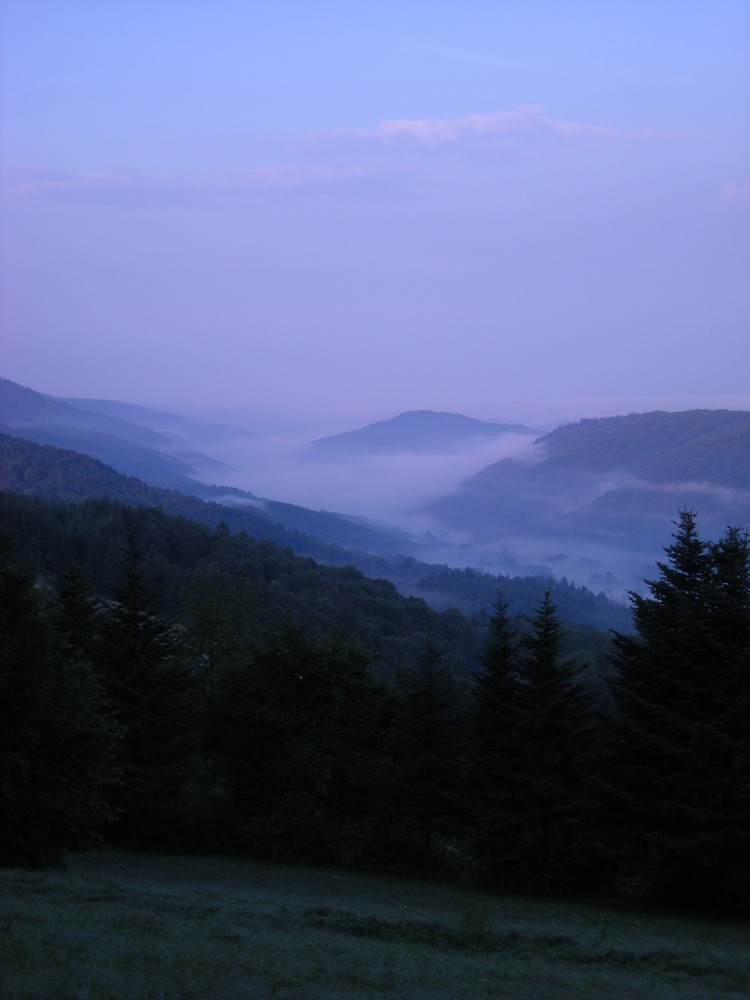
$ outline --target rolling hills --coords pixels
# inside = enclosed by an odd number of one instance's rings
[[[43,444],[72,449],[99,459],[122,473],[137,476],[157,485],[171,488],[188,485],[202,474],[221,472],[222,465],[167,429],[158,430],[148,424],[133,419],[140,408],[113,405],[109,406],[101,401],[70,401],[49,397],[6,379],[0,379],[0,430]]]
[[[507,555],[514,550],[535,558],[559,575],[566,574],[589,586],[618,593],[637,588],[668,540],[670,522],[683,507],[698,510],[702,529],[708,537],[717,537],[730,523],[745,527],[750,524],[750,412],[697,410],[674,413],[658,412],[581,421],[561,427],[537,440],[530,454],[492,464],[465,482],[461,489],[432,503],[428,508],[443,530],[465,533],[470,550]]]
[[[0,379],[0,432],[96,457],[117,472],[139,481],[125,489],[121,480],[102,485],[108,474],[101,470],[74,475],[128,502],[140,502],[147,484],[173,493],[154,501],[186,515],[225,521],[329,564],[353,563],[369,575],[390,578],[405,594],[423,596],[435,606],[474,611],[491,605],[498,578],[552,577],[625,602],[628,590],[641,590],[670,539],[671,523],[681,508],[697,509],[702,533],[716,539],[729,524],[750,525],[750,412],[711,410],[644,413],[584,420],[562,426],[536,439],[528,427],[475,420],[459,414],[416,411],[311,442],[306,449],[289,451],[273,460],[288,463],[287,480],[294,478],[299,495],[315,476],[327,483],[329,501],[354,508],[347,514],[335,513],[323,500],[321,509],[260,495],[254,486],[257,450],[233,450],[233,440],[252,433],[227,426],[202,424],[176,415],[108,400],[57,400]],[[359,517],[355,499],[369,497],[370,508],[378,508],[382,488],[391,489],[398,505],[381,516]],[[58,471],[38,489],[82,489],[78,480],[70,488],[71,460],[66,458],[66,487]],[[233,470],[215,459],[217,454],[241,465]]]
[[[490,611],[501,588],[514,614],[526,612],[540,601],[549,582],[547,578],[512,579],[474,570],[457,571],[445,565],[430,565],[406,555],[384,556],[366,550],[367,544],[378,545],[377,533],[336,515],[291,508],[301,525],[296,529],[276,521],[272,515],[286,504],[223,503],[174,490],[151,486],[133,476],[123,476],[101,462],[83,454],[0,434],[0,489],[56,501],[80,501],[92,498],[106,498],[132,506],[153,507],[216,529],[223,522],[232,533],[244,532],[255,538],[269,541],[285,550],[330,566],[353,567],[372,578],[391,581],[405,597],[420,597],[437,610],[455,609],[472,614]],[[625,607],[563,580],[552,587],[562,620],[594,628],[628,630],[631,626],[630,612]],[[349,545],[328,542],[303,529],[313,526],[344,534]],[[364,548],[353,547],[354,541],[362,544]],[[216,489],[220,500],[223,491]]]
[[[377,422],[358,429],[318,439],[312,442],[312,449],[317,455],[338,456],[376,454],[423,454],[451,452],[483,440],[489,440],[508,434],[533,436],[535,432],[527,427],[520,425],[482,421],[454,413],[418,410],[405,412],[393,418]]]

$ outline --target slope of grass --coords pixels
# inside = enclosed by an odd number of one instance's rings
[[[72,856],[68,870],[42,873],[0,871],[0,996],[5,1000],[24,998],[296,998],[372,997],[445,998],[516,997],[533,998],[738,998],[750,995],[748,928],[740,925],[670,919],[580,905],[502,898],[443,886],[347,873],[274,867],[233,860],[162,857],[114,852]]]

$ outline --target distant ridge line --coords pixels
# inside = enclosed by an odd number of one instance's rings
[[[507,434],[537,435],[538,431],[523,425],[481,420],[448,411],[415,410],[404,412],[392,418],[376,422],[357,429],[316,439],[310,445],[315,452],[333,453],[437,453],[451,450],[482,440],[489,440]]]

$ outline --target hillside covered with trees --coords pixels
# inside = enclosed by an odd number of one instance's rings
[[[716,540],[727,524],[749,525],[750,515],[750,411],[693,410],[681,412],[656,412],[583,420],[560,427],[538,439],[527,454],[493,463],[464,482],[457,490],[429,504],[427,509],[443,529],[463,532],[469,553],[507,558],[506,552],[521,553],[553,572],[617,596],[641,589],[643,578],[666,541],[664,527],[679,509],[699,509],[705,536]]]
[[[0,488],[54,500],[77,500],[106,497],[126,504],[158,507],[166,512],[197,521],[214,528],[223,522],[231,533],[244,532],[330,566],[354,566],[370,578],[392,581],[404,596],[420,597],[437,610],[455,608],[466,614],[490,613],[500,588],[517,614],[528,610],[538,603],[550,582],[561,618],[572,625],[603,630],[614,628],[625,631],[633,626],[629,611],[619,604],[565,580],[552,582],[547,578],[514,578],[473,570],[463,571],[423,563],[410,556],[374,554],[383,549],[383,540],[365,526],[337,516],[274,502],[249,503],[247,493],[233,499],[232,491],[218,487],[204,489],[206,499],[176,490],[150,486],[133,476],[125,476],[89,456],[0,434]],[[319,530],[335,542],[323,540],[314,533]],[[388,547],[397,553],[397,545]]]
[[[732,527],[714,544],[700,540],[694,514],[684,511],[648,595],[634,598],[636,634],[618,633],[609,676],[597,684],[565,653],[565,631],[549,590],[528,616],[514,617],[500,598],[484,632],[455,611],[442,615],[353,570],[319,566],[263,540],[106,499],[60,504],[3,491],[0,518],[4,531],[0,580],[0,806],[6,819],[0,838],[2,864],[45,864],[102,836],[110,843],[148,849],[239,854],[260,858],[467,878],[496,888],[553,893],[590,891],[736,909],[750,906],[748,785],[750,781],[750,553],[746,534]]]
[[[318,439],[311,444],[314,451],[332,456],[342,456],[385,453],[389,454],[404,453],[421,454],[457,450],[468,443],[497,438],[505,434],[533,435],[534,431],[522,425],[482,421],[467,417],[461,414],[421,410],[406,412],[387,420],[377,422],[358,429]]]
[[[537,445],[547,463],[574,469],[602,472],[622,470],[642,479],[661,483],[679,480],[710,483],[750,491],[750,469],[746,463],[736,461],[738,456],[750,454],[750,412],[725,410],[689,410],[681,412],[664,412],[634,413],[624,416],[587,419],[560,427],[538,440]]]

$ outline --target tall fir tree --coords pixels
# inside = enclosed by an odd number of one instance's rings
[[[99,603],[94,595],[90,582],[81,564],[73,562],[68,564],[58,575],[57,580],[58,614],[59,626],[72,648],[78,651],[86,658],[91,658],[96,628],[96,619]]]
[[[104,609],[96,655],[96,662],[114,713],[124,732],[118,757],[123,777],[114,801],[118,818],[110,836],[133,846],[178,846],[183,835],[181,805],[194,745],[194,705],[192,679],[182,652],[182,636],[176,625],[159,614],[158,601],[148,582],[145,551],[139,546],[135,531],[130,531],[122,554],[119,579],[114,600]]]
[[[524,793],[525,779],[517,765],[521,755],[519,709],[517,694],[519,673],[517,629],[509,615],[507,604],[499,597],[490,620],[490,634],[481,656],[481,671],[475,674],[475,710],[473,715],[471,764],[469,785],[472,803],[474,854],[482,879],[494,883],[502,883],[516,862],[516,845],[523,832],[519,808]]]
[[[114,761],[120,731],[106,709],[103,691],[91,667],[70,644],[64,633],[58,630],[54,608],[35,584],[33,574],[15,561],[8,548],[0,554],[0,815],[0,864],[40,865],[59,862],[64,849],[86,847],[96,841],[100,829],[111,817],[107,795],[118,774]]]
[[[459,784],[463,769],[463,755],[459,737],[461,704],[455,681],[443,663],[443,655],[433,637],[429,635],[414,669],[401,671],[394,678],[399,695],[400,708],[392,735],[393,747],[390,782],[402,853],[425,871],[440,867],[444,860],[441,856],[446,839],[457,832],[465,805]]]
[[[480,858],[484,857],[491,879],[508,888],[558,890],[570,884],[580,866],[582,831],[586,821],[588,746],[592,715],[592,699],[575,681],[579,669],[561,659],[563,632],[549,589],[516,646],[505,606],[498,603],[492,623],[492,634],[483,657],[484,673],[479,676],[477,687],[478,704],[475,725],[475,784]]]
[[[534,883],[546,890],[560,889],[578,880],[584,862],[581,855],[588,815],[588,794],[587,779],[590,763],[590,742],[593,714],[593,698],[577,681],[582,668],[562,658],[563,631],[549,588],[530,622],[531,629],[522,637],[520,658],[522,687],[520,694],[521,727],[526,755],[525,773],[528,789],[523,811],[528,827],[528,837],[524,849],[525,864]]]
[[[747,538],[733,528],[713,547],[699,538],[695,512],[681,510],[672,542],[665,550],[668,560],[658,563],[660,577],[647,583],[649,595],[631,594],[637,635],[616,635],[615,678],[610,682],[618,709],[615,725],[614,799],[619,868],[633,891],[698,903],[722,902],[738,892],[740,859],[747,847],[748,733],[748,663],[750,634],[748,556]]]
[[[374,778],[368,761],[376,735],[371,723],[378,692],[369,671],[370,659],[358,643],[342,634],[308,635],[290,620],[258,623],[258,629],[243,658],[235,655],[218,677],[209,720],[209,741],[226,794],[224,846],[270,860],[311,863],[360,860],[366,847],[360,842],[345,843],[346,834],[368,809],[368,783]]]
[[[715,660],[721,680],[713,702],[716,724],[723,742],[717,777],[721,792],[717,820],[717,887],[720,897],[750,910],[750,543],[747,532],[735,526],[729,528],[717,543],[710,546],[713,569],[711,628]]]

